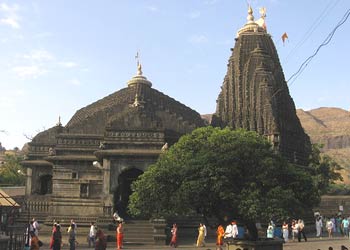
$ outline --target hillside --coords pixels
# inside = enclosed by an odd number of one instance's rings
[[[301,109],[297,109],[297,114],[305,131],[310,137],[312,143],[319,143],[324,145],[324,152],[338,162],[344,169],[342,173],[345,183],[350,183],[349,177],[350,171],[350,112],[339,108],[329,108],[321,107],[323,108],[314,109],[309,111],[305,111]]]

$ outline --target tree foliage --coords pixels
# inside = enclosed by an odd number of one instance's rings
[[[20,186],[24,185],[25,181],[24,170],[20,164],[20,163],[23,159],[23,157],[15,154],[5,154],[4,157],[4,162],[5,163],[0,166],[0,185],[5,186]]]
[[[224,129],[209,127],[195,129],[191,134],[184,136],[174,145],[132,185],[133,193],[130,198],[129,209],[133,215],[142,215],[151,217],[198,214],[209,217],[214,216],[222,222],[225,217],[232,218],[238,218],[245,222],[266,221],[272,217],[284,218],[289,216],[300,215],[305,209],[310,208],[319,202],[319,195],[313,183],[311,175],[303,169],[290,165],[278,154],[273,151],[269,142],[263,137],[252,131]]]
[[[344,181],[339,171],[343,168],[339,164],[332,159],[332,158],[325,154],[321,154],[321,150],[324,145],[316,144],[312,144],[312,152],[310,158],[310,162],[309,166],[313,169],[314,173],[313,178],[315,184],[321,195],[327,193],[330,187],[330,184],[334,184],[337,181]]]

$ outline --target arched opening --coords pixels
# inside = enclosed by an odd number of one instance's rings
[[[50,194],[52,193],[52,175],[44,175],[40,177],[40,193],[41,195]]]
[[[125,171],[120,174],[118,178],[118,186],[115,192],[114,193],[114,210],[119,212],[118,213],[122,218],[126,218],[130,216],[128,214],[127,211],[127,206],[129,201],[129,197],[132,193],[131,188],[131,184],[144,172],[140,170],[135,168],[133,168]]]

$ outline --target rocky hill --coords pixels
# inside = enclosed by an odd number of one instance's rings
[[[350,112],[339,108],[329,108],[321,107],[323,108],[314,109],[309,111],[305,111],[301,109],[297,109],[297,114],[305,131],[310,137],[312,143],[319,143],[324,145],[324,153],[330,156],[340,164],[344,169],[342,173],[345,183],[350,183],[349,177],[350,173]]]

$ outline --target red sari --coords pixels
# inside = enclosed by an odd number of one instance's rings
[[[123,228],[122,223],[119,223],[119,224],[116,231],[117,248],[117,250],[120,250],[123,246]]]
[[[176,224],[174,224],[172,230],[171,229],[172,237],[170,242],[170,246],[176,247],[177,245],[177,228]]]
[[[217,236],[216,245],[220,246],[223,245],[223,239],[225,231],[222,225],[219,225],[217,229]]]

